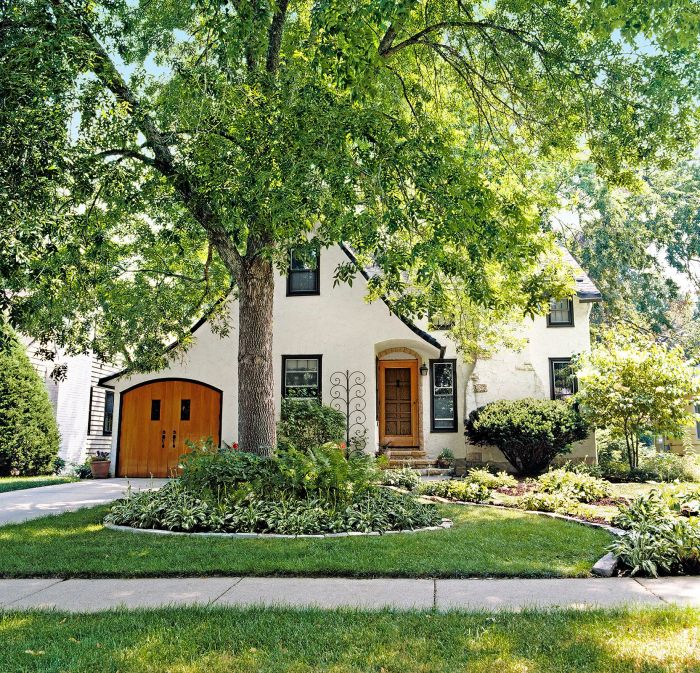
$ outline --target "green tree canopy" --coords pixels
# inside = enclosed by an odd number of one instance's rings
[[[648,169],[639,171],[635,180],[628,187],[607,184],[589,162],[559,171],[558,175],[563,186],[560,193],[568,217],[552,216],[552,224],[567,247],[574,253],[601,290],[604,300],[593,312],[593,324],[603,331],[619,324],[642,335],[672,346],[681,346],[689,357],[700,357],[700,305],[700,203],[697,196],[700,191],[700,172],[695,161],[681,162],[669,169]]]
[[[198,0],[180,4],[167,0],[8,0],[0,18],[0,129],[0,220],[10,242],[2,249],[3,300],[14,324],[74,350],[90,347],[102,356],[122,355],[133,368],[148,369],[162,365],[163,343],[176,336],[186,345],[191,319],[216,309],[225,317],[224,297],[234,285],[240,313],[239,360],[239,439],[246,448],[259,451],[275,443],[271,348],[273,267],[286,268],[289,249],[311,240],[323,246],[347,240],[363,262],[376,264],[383,272],[372,281],[370,296],[385,295],[405,314],[420,314],[456,286],[475,306],[500,309],[515,295],[524,314],[545,310],[547,297],[563,293],[566,282],[556,270],[551,237],[541,232],[541,212],[555,197],[538,173],[539,162],[564,162],[585,148],[605,179],[626,183],[639,163],[668,164],[694,145],[697,121],[699,12],[694,0],[560,2],[431,0]],[[350,280],[357,269],[340,267],[337,280]]]

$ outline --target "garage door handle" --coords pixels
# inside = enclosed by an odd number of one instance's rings
[[[166,433],[164,429],[162,432],[162,438],[161,448],[164,448],[165,444]]]
[[[172,442],[172,448],[175,448],[176,442],[176,431],[173,431]]]

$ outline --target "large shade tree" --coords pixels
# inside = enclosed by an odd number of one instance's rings
[[[624,182],[638,163],[667,162],[694,145],[698,85],[698,9],[693,0],[593,0],[577,3],[554,0],[296,0],[7,0],[0,11],[0,216],[4,307],[15,326],[71,349],[91,348],[105,357],[120,354],[134,370],[158,367],[165,341],[178,336],[186,348],[190,320],[205,313],[226,316],[225,297],[233,290],[239,304],[239,442],[248,449],[265,452],[275,445],[272,367],[272,307],[275,266],[285,269],[290,247],[349,242],[362,264],[371,261],[383,271],[371,283],[370,296],[385,295],[405,314],[419,314],[455,286],[472,304],[506,313],[504,303],[515,301],[523,313],[543,310],[549,296],[567,291],[567,282],[547,260],[553,243],[540,229],[540,211],[552,197],[537,177],[539,161],[561,162],[584,149],[606,179]],[[356,270],[348,265],[337,269],[338,281],[349,281]]]

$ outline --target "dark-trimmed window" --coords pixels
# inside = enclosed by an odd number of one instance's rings
[[[573,300],[569,298],[567,299],[550,301],[550,310],[547,316],[547,327],[553,327],[574,326]]]
[[[102,435],[111,435],[113,426],[114,400],[114,391],[105,391],[103,424]]]
[[[287,278],[287,296],[319,295],[320,291],[320,263],[319,265],[320,252],[318,248],[293,250],[290,253],[290,261]]]
[[[431,432],[457,432],[457,396],[456,359],[441,359],[439,360],[430,360],[431,406]]]
[[[283,355],[282,360],[282,396],[286,399],[314,399],[321,400],[322,386],[322,355]]]
[[[699,440],[700,438],[700,420],[696,420],[696,436]],[[694,406],[694,413],[700,415],[700,402],[696,402]]]
[[[578,383],[574,371],[572,370],[570,358],[550,358],[550,375],[551,399],[562,400],[567,399],[577,392],[578,388]]]

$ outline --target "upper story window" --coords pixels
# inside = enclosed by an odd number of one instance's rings
[[[578,383],[574,372],[571,367],[571,358],[552,358],[550,361],[550,375],[551,395],[552,399],[563,400],[567,399],[577,392],[578,388]]]
[[[430,328],[435,330],[446,331],[452,329],[454,326],[454,320],[443,311],[431,308],[428,313],[428,320]]]
[[[321,369],[322,355],[283,355],[282,360],[282,397],[288,399],[314,399],[321,400]]]
[[[304,295],[318,295],[320,292],[320,266],[319,262],[320,252],[318,248],[294,250],[290,251],[290,261],[287,278],[287,296]]]
[[[103,421],[103,435],[111,435],[113,426],[114,398],[114,391],[105,391],[105,401]]]
[[[547,327],[574,326],[573,301],[570,299],[556,300],[550,300],[550,311],[547,317]]]
[[[448,360],[430,360],[431,390],[431,432],[457,432],[457,397],[456,374],[456,359]]]

